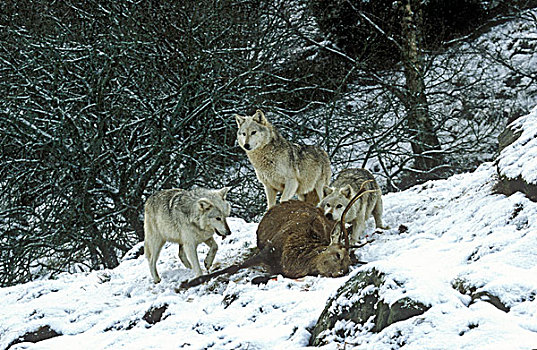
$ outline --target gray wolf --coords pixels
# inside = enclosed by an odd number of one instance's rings
[[[382,193],[372,174],[368,170],[360,168],[349,168],[340,172],[332,184],[323,188],[323,195],[324,197],[318,206],[323,209],[326,217],[332,220],[339,221],[345,208],[350,201],[360,189],[363,183],[368,180],[374,180],[364,185],[365,190],[374,190],[374,192],[364,194],[348,211],[344,220],[352,225],[351,243],[355,244],[360,239],[364,232],[366,226],[366,222],[369,217],[373,216],[377,228],[388,229],[382,222],[382,214],[383,210],[382,197]]]
[[[280,274],[289,278],[299,278],[307,275],[333,277],[338,277],[348,273],[351,260],[347,249],[343,246],[332,232],[336,222],[328,219],[320,208],[303,201],[290,200],[276,205],[268,210],[258,225],[257,234],[257,245],[260,252],[241,263],[232,265],[224,269],[183,282],[181,287],[191,287],[202,283],[222,274],[232,274],[243,268],[261,265],[267,267],[272,274]]]
[[[261,110],[257,110],[252,117],[235,115],[238,126],[237,139],[240,146],[246,153],[255,170],[257,177],[264,187],[267,201],[267,210],[275,206],[277,193],[281,193],[280,202],[289,200],[296,194],[299,200],[306,201],[316,205],[322,197],[323,187],[329,183],[331,175],[330,162],[329,158],[325,151],[314,145],[298,145],[283,138],[276,128],[269,123]]]
[[[144,250],[154,282],[157,283],[161,280],[155,267],[161,250],[165,242],[174,242],[179,244],[179,258],[186,267],[193,270],[197,277],[202,273],[197,253],[197,246],[201,243],[205,243],[210,249],[204,261],[205,268],[208,270],[211,266],[216,254],[218,246],[213,237],[214,232],[223,237],[228,236],[231,232],[227,223],[227,218],[230,213],[230,206],[225,199],[229,188],[225,187],[219,190],[211,190],[203,188],[198,188],[190,190],[176,189],[162,190],[150,196],[145,203],[144,220]]]

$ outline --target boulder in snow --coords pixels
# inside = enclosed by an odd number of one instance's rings
[[[405,320],[424,313],[430,307],[407,297],[401,298],[391,303],[384,300],[381,292],[392,287],[385,285],[385,274],[373,269],[359,273],[347,281],[328,302],[317,323],[312,333],[310,344],[316,346],[324,345],[335,338],[344,338],[351,333],[355,333],[361,329],[379,332],[393,323]]]
[[[499,177],[499,181],[495,188],[498,193],[502,193],[508,196],[518,191],[523,192],[527,197],[533,201],[537,201],[537,106],[529,114],[518,119],[508,125],[506,129],[499,137],[499,149],[500,153],[497,160],[497,169]]]

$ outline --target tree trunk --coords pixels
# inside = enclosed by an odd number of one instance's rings
[[[428,104],[423,76],[424,71],[423,64],[423,57],[419,49],[419,43],[420,39],[419,26],[421,18],[421,12],[418,4],[416,0],[406,0],[399,2],[403,12],[402,21],[402,37],[403,61],[406,81],[407,93],[405,104],[407,116],[407,124],[410,141],[415,160],[413,165],[417,171],[429,173],[441,164],[442,160],[440,144],[435,132],[434,127],[429,114]]]

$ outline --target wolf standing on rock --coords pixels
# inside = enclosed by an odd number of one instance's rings
[[[359,168],[352,168],[341,171],[331,187],[325,186],[323,190],[324,197],[318,206],[323,209],[328,219],[339,221],[345,208],[359,190],[365,181],[372,180],[364,185],[366,190],[373,190],[362,197],[350,208],[345,217],[345,221],[352,224],[352,230],[351,241],[354,245],[360,239],[365,229],[367,219],[373,214],[377,228],[388,229],[382,222],[382,216],[383,208],[381,191],[371,172],[365,169]]]
[[[257,110],[255,114],[251,117],[235,115],[238,126],[237,139],[240,147],[244,149],[255,170],[257,177],[264,186],[267,200],[267,210],[275,205],[277,192],[281,193],[280,202],[289,200],[296,194],[299,200],[306,201],[316,205],[322,197],[323,187],[329,183],[331,175],[329,158],[325,151],[316,146],[295,144],[287,140],[269,123],[261,110]]]
[[[200,276],[202,272],[197,255],[197,246],[201,243],[205,243],[210,248],[204,263],[207,270],[210,268],[217,252],[218,246],[213,237],[214,232],[225,238],[231,233],[226,220],[230,213],[230,205],[224,200],[229,188],[225,187],[219,190],[210,190],[202,188],[197,188],[192,190],[172,189],[159,191],[148,198],[145,204],[144,221],[144,230],[145,234],[144,245],[145,256],[148,260],[151,275],[157,284],[161,280],[157,272],[156,265],[161,250],[165,242],[174,242],[179,244],[179,257],[185,266],[194,270],[196,276]]]

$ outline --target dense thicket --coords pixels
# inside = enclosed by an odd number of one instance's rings
[[[310,5],[322,31],[326,33],[344,52],[362,62],[381,68],[389,68],[401,60],[401,51],[398,44],[402,35],[401,24],[403,15],[400,9],[399,1],[387,0],[370,1],[366,0],[351,0],[347,1],[329,0],[313,0]],[[431,50],[441,48],[443,43],[470,33],[476,28],[484,24],[488,17],[489,8],[482,0],[429,0],[422,3],[420,10],[422,14],[423,21],[419,24],[423,34],[420,41],[424,49]]]
[[[403,88],[400,69],[382,72],[366,69],[324,38],[310,12],[309,2],[243,0],[239,1],[85,1],[7,0],[0,3],[0,275],[0,285],[9,285],[60,272],[116,266],[126,251],[143,238],[142,209],[146,197],[161,188],[202,186],[213,188],[232,186],[233,215],[251,220],[262,215],[265,204],[263,190],[245,156],[235,143],[234,113],[250,114],[258,108],[263,109],[289,140],[321,143],[331,156],[334,172],[348,166],[369,166],[386,188],[396,189],[414,160],[400,112],[404,109],[397,95]],[[504,113],[493,98],[481,116],[473,113],[484,106],[474,96],[489,97],[488,78],[463,80],[471,64],[476,77],[485,76],[484,65],[476,68],[464,54],[455,53],[430,63],[447,71],[441,77],[431,68],[432,80],[427,80],[432,114],[443,144],[450,147],[444,162],[455,171],[472,168],[481,158],[475,154],[494,147],[490,141]],[[529,73],[518,71],[513,79]],[[491,125],[480,130],[485,119]]]
[[[255,89],[257,76],[251,71],[267,63],[256,58],[260,50],[254,46],[259,35],[251,20],[259,4],[243,2],[231,11],[232,3],[190,2],[177,6],[161,2],[109,2],[88,0],[83,2],[9,1],[2,3],[2,71],[1,88],[2,170],[3,233],[2,238],[2,285],[26,280],[42,266],[47,270],[62,269],[73,262],[88,264],[90,268],[116,266],[121,255],[144,236],[140,216],[145,194],[164,187],[205,185],[236,158],[233,132],[227,120],[226,110],[252,104],[247,93],[238,95],[234,90]]]

